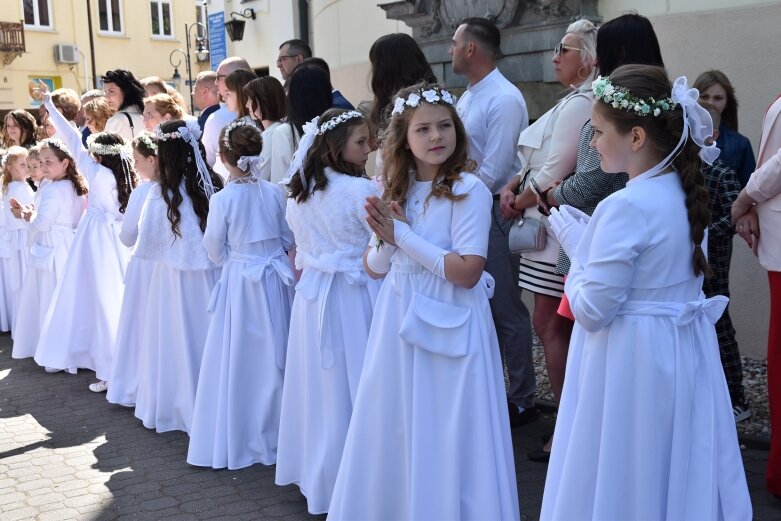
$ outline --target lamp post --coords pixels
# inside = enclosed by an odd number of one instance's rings
[[[191,30],[196,27],[200,27],[206,35],[207,28],[200,21],[189,25],[185,24],[186,46],[186,51],[177,48],[172,51],[169,56],[169,62],[174,69],[173,79],[181,78],[177,68],[182,65],[182,59],[174,63],[174,57],[177,53],[184,57],[187,76],[187,82],[190,98],[190,105],[191,113],[195,112],[193,95],[192,92],[193,84],[190,52],[191,50]],[[207,61],[209,52],[208,48],[204,41],[206,38],[196,36],[196,57],[197,61]]]

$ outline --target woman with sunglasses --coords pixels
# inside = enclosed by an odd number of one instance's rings
[[[520,269],[519,286],[534,293],[533,326],[544,347],[547,370],[557,403],[562,390],[567,350],[573,323],[556,313],[563,294],[563,277],[555,273],[559,245],[552,235],[544,213],[545,207],[537,207],[537,191],[544,193],[554,187],[575,169],[580,131],[589,118],[593,97],[589,89],[594,76],[596,52],[596,26],[588,20],[579,20],[570,25],[560,43],[556,45],[552,61],[558,81],[570,92],[551,109],[521,133],[518,145],[524,168],[502,189],[500,202],[502,215],[507,219],[514,219],[522,215],[540,220],[547,228],[546,244],[542,250],[522,254]],[[547,461],[549,451],[538,450],[528,456],[535,461]]]

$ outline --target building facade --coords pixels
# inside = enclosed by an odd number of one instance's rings
[[[190,26],[196,21],[196,0],[5,0],[0,15],[0,22],[24,26],[24,52],[0,51],[0,110],[35,107],[41,102],[34,98],[34,87],[38,79],[44,79],[52,88],[67,87],[81,93],[99,84],[94,81],[108,70],[118,68],[130,69],[138,78],[156,75],[174,84],[188,98],[189,93],[186,83],[186,42],[185,25]],[[208,62],[198,62],[195,53],[196,28],[190,31],[192,75],[196,76],[198,71],[209,68]]]

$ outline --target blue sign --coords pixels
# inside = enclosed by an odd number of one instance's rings
[[[227,58],[226,39],[226,34],[224,24],[224,11],[208,14],[209,49],[211,70],[216,71],[221,61]]]

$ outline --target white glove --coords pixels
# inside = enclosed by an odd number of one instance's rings
[[[552,207],[548,219],[551,226],[551,230],[567,256],[572,257],[584,233],[589,217],[579,210],[567,205],[562,205],[557,209]]]
[[[369,250],[366,259],[369,269],[379,275],[388,273],[391,267],[391,259],[398,247],[389,245],[378,238],[376,234],[373,234],[369,243]]]
[[[404,251],[413,259],[430,271],[441,278],[445,279],[444,257],[448,252],[414,233],[407,223],[396,220],[394,222],[394,238],[398,247]]]

